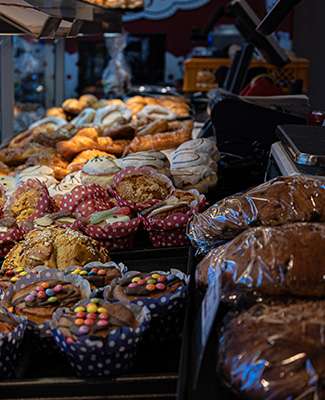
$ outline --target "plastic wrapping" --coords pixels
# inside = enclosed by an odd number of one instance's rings
[[[249,229],[230,242],[210,252],[197,268],[197,279],[200,286],[209,284],[209,277],[214,276],[208,271],[219,270],[222,274],[222,293],[225,300],[233,302],[237,300],[237,296],[244,294],[263,296],[290,296],[321,297],[325,296],[325,224],[309,223],[287,224],[280,227],[261,227]]]
[[[228,197],[217,203],[201,214],[195,215],[189,226],[188,235],[194,246],[198,248],[200,252],[206,253],[215,247],[234,237],[247,228],[257,226],[274,226],[297,222],[311,222],[325,221],[325,182],[315,178],[303,176],[278,177],[243,194]]]
[[[126,41],[127,35],[125,34],[114,36],[110,36],[106,37],[106,45],[108,52],[110,56],[110,60],[106,68],[103,73],[103,77],[102,77],[104,89],[105,94],[109,96],[117,96],[117,97],[125,95],[127,93],[131,83],[131,73],[128,66],[123,52],[126,46]]]
[[[282,400],[286,399],[299,400],[320,400],[325,398],[325,389],[324,385],[325,373],[324,331],[325,327],[325,301],[317,302],[299,302],[295,304],[257,305],[225,324],[219,343],[218,369],[223,379],[224,383],[243,399],[256,400]]]

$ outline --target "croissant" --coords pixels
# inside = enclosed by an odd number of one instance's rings
[[[72,139],[65,141],[58,142],[56,146],[58,153],[62,155],[64,158],[69,159],[73,158],[75,156],[85,150],[94,149],[98,148],[97,147],[97,142],[96,140],[86,136],[79,136],[75,135]]]
[[[103,151],[105,151],[116,156],[122,156],[130,142],[129,140],[117,140],[113,141],[111,138],[107,137],[100,137],[102,138],[98,138],[98,143],[97,148]]]

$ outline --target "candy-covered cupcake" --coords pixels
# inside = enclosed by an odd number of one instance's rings
[[[186,275],[176,269],[170,272],[155,271],[150,273],[131,271],[127,273],[120,279],[113,282],[111,286],[104,290],[104,298],[112,300],[117,300],[126,303],[132,303],[141,306],[148,306],[152,314],[152,320],[153,324],[152,331],[154,334],[160,331],[165,332],[168,337],[172,333],[179,334],[182,326],[183,311],[185,304],[187,293],[187,285],[188,279]],[[161,335],[163,340],[165,335]]]
[[[64,308],[57,310],[52,319],[52,332],[59,347],[66,356],[75,372],[83,377],[116,375],[126,371],[132,366],[138,345],[150,322],[150,315],[147,309],[134,306],[128,306],[118,303],[110,303],[95,298],[80,302],[72,308]]]
[[[18,317],[7,311],[4,307],[0,307],[0,379],[11,378],[15,376],[15,370],[17,366],[19,360],[19,356],[20,348],[24,335],[26,326],[26,320]]]

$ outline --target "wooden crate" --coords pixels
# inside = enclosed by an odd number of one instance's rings
[[[230,59],[222,58],[192,58],[184,62],[184,81],[183,88],[184,92],[194,92],[199,91],[206,92],[216,87],[217,85],[213,78],[215,72],[221,67],[230,67],[232,62]],[[303,93],[307,93],[309,89],[309,75],[310,63],[307,59],[297,58],[293,58],[291,63],[282,68],[278,68],[263,61],[253,60],[251,63],[251,68],[266,68],[267,72],[271,75],[284,92],[288,93],[290,86],[290,82],[297,80],[303,80]],[[212,78],[205,81],[202,80],[204,74],[206,78]]]

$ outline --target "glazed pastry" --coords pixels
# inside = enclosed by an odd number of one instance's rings
[[[162,120],[162,119],[170,121],[177,119],[177,115],[168,109],[160,106],[152,105],[153,106],[148,105],[143,108],[137,115],[137,116],[140,120],[142,118],[152,120],[158,120],[156,119]]]
[[[325,391],[321,383],[324,379],[325,363],[323,332],[325,328],[325,301],[300,301],[292,304],[258,305],[232,319],[225,323],[219,340],[218,361],[218,373],[226,385],[242,399],[270,400],[297,399],[324,399]]]
[[[156,170],[160,173],[167,175],[171,175],[170,174],[169,162],[167,158],[162,152],[154,151],[149,151],[145,152],[132,153],[121,159],[117,160],[118,165],[122,168],[133,167],[137,168],[142,167],[150,167]]]
[[[102,288],[110,284],[113,280],[121,277],[121,267],[113,262],[102,264],[97,262],[93,262],[81,267],[68,269],[66,272],[70,274],[79,276],[88,281],[90,285],[91,289],[97,289]]]
[[[85,125],[93,123],[96,113],[96,111],[91,108],[85,108],[79,115],[70,122],[73,125],[77,127],[81,127]]]
[[[98,150],[85,150],[76,156],[68,166],[67,169],[68,173],[75,172],[81,170],[86,163],[91,160],[95,158],[101,157],[105,157],[113,159],[115,158],[114,156],[102,151]]]
[[[81,177],[81,182],[84,184],[92,184],[94,183],[104,187],[111,186],[114,175],[121,170],[117,161],[109,157],[96,157],[89,161],[85,164],[82,170]]]
[[[58,107],[54,107],[47,110],[46,115],[48,117],[54,117],[59,118],[65,120],[66,120],[66,115],[63,109],[64,108]]]
[[[153,134],[153,135],[138,136],[134,138],[128,147],[128,152],[136,152],[152,150],[164,150],[178,147],[181,144],[191,139],[192,135],[192,128],[193,126],[192,122],[183,121],[183,122],[169,123],[169,130],[165,132]]]
[[[149,168],[142,168],[138,169],[132,168],[127,168],[122,171],[120,176],[116,174],[114,182],[114,188],[119,197],[127,201],[134,203],[145,203],[151,201],[160,202],[158,201],[164,200],[171,194],[172,188],[171,182],[164,176],[157,173],[153,170]]]
[[[111,126],[118,121],[122,121],[126,123],[130,122],[132,117],[131,113],[127,107],[121,106],[116,106],[112,105],[104,108],[99,109],[96,113],[95,119],[94,120],[94,124],[101,126]]]
[[[92,261],[108,262],[109,258],[107,251],[97,242],[82,234],[68,228],[49,227],[44,229],[31,231],[26,235],[24,240],[18,243],[9,253],[5,259],[2,267],[4,270],[16,268],[32,268],[43,265],[49,268],[64,269],[73,265],[82,266]]]
[[[87,106],[85,103],[83,103],[76,99],[66,99],[62,105],[63,111],[69,114],[77,115],[81,113]]]
[[[120,279],[113,282],[111,289],[109,291],[110,298],[125,302],[136,302],[139,300],[147,298],[159,298],[163,296],[169,295],[177,291],[179,287],[184,287],[185,283],[178,275],[171,273],[154,272],[147,273],[135,272],[130,272]]]
[[[305,176],[278,177],[257,187],[243,194],[231,196],[218,202],[203,213],[195,216],[189,227],[189,234],[194,245],[207,252],[217,244],[233,238],[241,232],[253,226],[277,226],[289,223],[304,222],[314,222],[325,221],[325,192],[323,180]]]
[[[80,136],[74,136],[71,140],[62,141],[57,143],[57,150],[64,158],[69,159],[73,158],[78,154],[86,150],[95,149],[100,150],[97,141],[98,140],[85,136],[78,135]],[[112,144],[112,140],[109,138],[106,139],[110,139],[110,143]]]
[[[31,322],[38,325],[43,324],[51,319],[54,312],[60,307],[71,307],[79,301],[84,298],[82,291],[77,285],[72,282],[56,279],[52,279],[48,280],[37,280],[29,285],[19,289],[14,289],[12,294],[8,300],[5,300],[8,309],[16,315],[25,317]]]
[[[46,166],[37,165],[35,166],[29,167],[22,170],[16,175],[16,179],[17,185],[19,185],[29,180],[30,179],[36,179],[42,183],[47,187],[52,186],[50,185],[55,185],[59,182],[55,179],[53,169]]]

